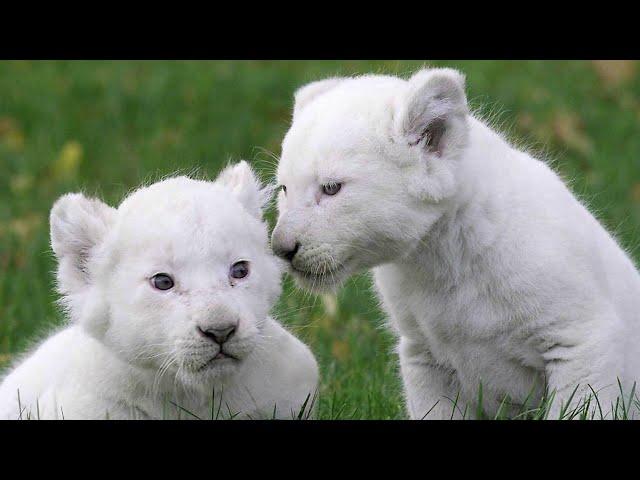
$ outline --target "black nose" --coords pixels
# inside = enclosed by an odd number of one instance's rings
[[[211,328],[204,330],[199,327],[197,327],[200,334],[208,338],[221,345],[227,341],[232,337],[236,330],[236,326],[229,326],[227,327],[215,328]]]
[[[296,243],[293,248],[294,249],[289,250],[285,249],[278,249],[275,251],[276,255],[280,256],[280,257],[285,259],[290,262],[292,261],[299,249],[300,245],[299,243]]]

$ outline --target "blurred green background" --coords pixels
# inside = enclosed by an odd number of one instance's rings
[[[24,62],[0,62],[0,368],[7,365],[16,354],[63,320],[56,308],[52,273],[55,266],[48,244],[48,211],[58,194],[81,189],[115,204],[135,185],[169,173],[198,171],[213,177],[227,160],[249,159],[267,180],[275,171],[270,153],[279,155],[281,141],[289,125],[293,91],[302,84],[331,75],[381,73],[407,76],[424,65],[457,67],[466,73],[470,104],[480,113],[488,116],[511,137],[548,159],[637,261],[640,254],[640,67],[632,61],[463,61],[459,62],[339,61],[238,61],[208,62],[140,61]],[[352,279],[338,295],[315,297],[294,290],[288,278],[278,310],[280,319],[311,346],[321,365],[320,418],[405,418],[391,334],[386,329],[366,275]]]

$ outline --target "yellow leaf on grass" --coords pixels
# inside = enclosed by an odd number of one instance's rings
[[[321,297],[325,313],[331,317],[335,317],[337,313],[338,307],[337,303],[336,296],[332,294],[323,294]]]
[[[328,331],[332,331],[334,324],[334,318],[327,315],[322,315],[318,316],[314,316],[311,321],[321,330]]]
[[[350,353],[350,349],[349,345],[346,341],[340,340],[335,340],[332,344],[332,356],[338,360],[343,361],[348,358]]]
[[[14,176],[10,180],[10,188],[13,193],[23,193],[29,191],[32,187],[34,183],[34,179],[32,175],[28,174],[19,174]]]
[[[174,129],[165,129],[151,141],[156,149],[163,149],[171,147],[177,145],[182,141],[183,135],[181,131]]]
[[[63,147],[60,153],[52,166],[52,171],[53,175],[57,180],[61,180],[73,178],[76,174],[83,157],[83,149],[80,143],[76,141],[68,141]]]
[[[0,365],[3,364],[10,362],[11,356],[10,354],[0,354]]]
[[[638,62],[633,60],[593,60],[592,64],[600,80],[608,87],[615,87],[628,81],[633,78],[636,72]]]
[[[634,201],[640,203],[640,182],[633,185],[631,192],[631,196]]]
[[[517,115],[516,122],[518,127],[524,130],[529,131],[534,127],[534,120],[531,114],[525,112]]]
[[[593,144],[591,140],[585,133],[580,117],[574,113],[568,112],[559,112],[554,117],[552,121],[552,128],[555,135],[560,141],[568,147],[582,154],[587,155],[593,153]]]
[[[23,217],[14,219],[9,222],[7,227],[3,228],[0,225],[0,232],[9,230],[8,231],[15,235],[24,241],[30,238],[33,234],[43,223],[43,218],[41,214],[37,213],[30,213]]]
[[[20,151],[24,146],[24,137],[21,131],[16,130],[11,132],[5,136],[4,141],[8,148],[15,151]]]
[[[0,141],[10,149],[13,150],[18,151],[22,149],[24,145],[24,136],[17,124],[16,121],[8,117],[2,117],[0,120]]]

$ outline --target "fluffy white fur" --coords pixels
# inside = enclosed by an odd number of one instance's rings
[[[379,296],[399,337],[398,350],[408,409],[411,418],[450,418],[458,394],[457,418],[467,404],[473,412],[481,383],[486,411],[493,414],[506,396],[516,405],[528,399],[533,406],[545,387],[556,392],[552,418],[577,386],[576,400],[591,387],[598,392],[604,411],[618,394],[617,376],[628,394],[640,374],[640,275],[624,251],[545,163],[516,148],[468,111],[462,74],[451,69],[424,69],[407,80],[385,76],[333,79],[312,83],[297,92],[292,126],[284,139],[277,177],[283,188],[279,195],[279,220],[272,237],[273,248],[283,256],[297,249],[290,268],[300,285],[315,290],[333,288],[354,273],[372,268]],[[341,183],[341,191],[334,195],[323,194],[322,184]]]
[[[271,191],[262,188],[245,161],[224,170],[214,183],[181,177],[171,178],[133,192],[116,209],[77,193],[60,197],[51,211],[51,244],[58,261],[58,287],[71,324],[46,340],[5,378],[0,387],[0,419],[33,418],[115,419],[210,418],[223,418],[239,414],[239,418],[291,418],[299,413],[308,395],[314,398],[318,376],[316,361],[308,348],[268,315],[280,292],[281,266],[268,247],[268,232],[261,211]],[[233,324],[237,330],[221,348],[229,356],[216,359],[221,347],[199,331]],[[175,286],[167,291],[154,288],[149,278],[160,272],[172,275]],[[241,279],[230,277],[230,267],[239,260],[249,261],[249,275]]]

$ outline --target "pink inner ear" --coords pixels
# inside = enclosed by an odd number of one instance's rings
[[[445,132],[445,128],[446,128],[444,119],[435,119],[431,124],[427,130],[427,134],[429,137],[426,143],[427,149],[437,154],[437,155],[441,155],[442,151],[442,138]]]
[[[439,156],[442,154],[442,143],[441,145],[442,138],[445,132],[445,119],[436,118],[418,135],[417,139],[409,143],[410,146],[417,146],[424,140],[424,144],[427,151],[434,153]]]

